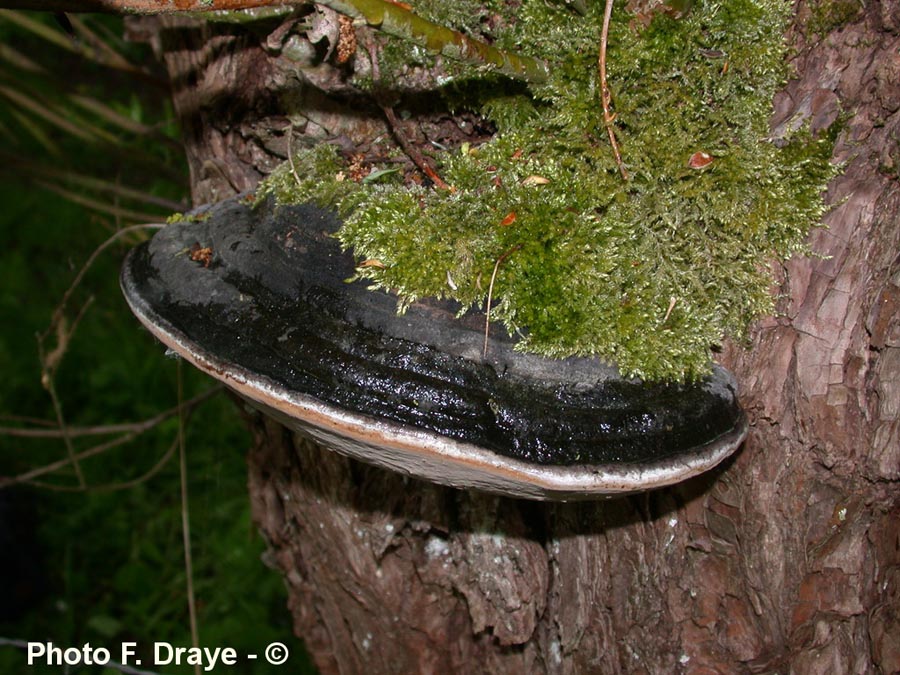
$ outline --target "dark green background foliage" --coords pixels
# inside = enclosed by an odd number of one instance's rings
[[[492,315],[522,335],[520,348],[549,356],[594,355],[616,362],[625,374],[651,379],[690,380],[708,371],[711,351],[726,336],[741,339],[751,321],[772,309],[770,263],[803,249],[804,238],[823,213],[820,193],[831,176],[831,138],[812,139],[801,128],[786,138],[768,139],[772,96],[788,76],[783,32],[791,4],[782,0],[729,0],[700,3],[682,20],[660,14],[643,30],[619,2],[610,30],[608,68],[617,119],[614,125],[631,180],[621,178],[607,137],[598,89],[597,62],[603,3],[591,3],[584,17],[561,3],[526,0],[491,35],[498,45],[544,58],[552,64],[550,81],[526,90],[519,84],[458,78],[445,89],[451,105],[478,106],[500,129],[491,143],[442,153],[438,171],[454,192],[405,185],[397,173],[359,185],[335,180],[342,167],[331,149],[303,151],[295,160],[299,176],[310,177],[298,187],[288,167],[276,172],[268,186],[284,201],[311,199],[337,206],[347,219],[340,237],[362,259],[376,259],[384,265],[363,267],[358,274],[400,294],[401,306],[423,296],[455,297],[466,307],[483,307],[496,268]],[[473,9],[445,18],[435,3],[433,19],[467,20],[466,30],[486,30],[482,15]],[[690,156],[707,152],[714,161],[702,170],[687,167]]]
[[[0,131],[3,153],[0,220],[0,373],[0,426],[22,425],[9,415],[55,420],[51,400],[43,387],[35,333],[46,330],[54,309],[84,261],[117,225],[138,221],[127,214],[137,210],[158,221],[186,197],[186,169],[162,90],[150,84],[157,72],[127,73],[83,56],[84,40],[71,53],[3,14],[0,23]],[[54,642],[58,647],[105,646],[117,657],[121,641],[136,641],[147,650],[155,640],[190,646],[181,528],[180,486],[177,453],[155,476],[127,490],[109,491],[101,488],[143,475],[168,451],[177,433],[177,420],[171,419],[136,440],[82,463],[88,485],[97,487],[86,492],[32,487],[0,491],[0,533],[3,576],[0,602],[0,638]],[[231,402],[221,394],[194,411],[185,427],[195,581],[201,645],[259,653],[271,641],[282,641],[292,649],[292,672],[312,672],[299,641],[293,639],[282,580],[259,559],[265,547],[250,520],[243,451],[250,443]],[[66,312],[70,324],[90,297],[94,298],[73,336],[54,380],[68,425],[82,426],[137,422],[177,404],[177,366],[131,316],[117,287],[118,266],[131,241],[107,250],[74,294]],[[14,476],[66,457],[65,445],[59,439],[33,440],[0,435],[0,476]],[[88,16],[86,24],[132,63],[146,67],[149,56],[143,49],[119,42],[121,20]],[[0,645],[0,673],[62,673],[57,667],[27,668],[22,650]],[[213,383],[190,368],[183,368],[185,400],[209,388]],[[60,488],[77,485],[70,467],[39,479]],[[123,118],[116,121],[76,103],[77,97],[103,104]],[[244,664],[224,671],[236,673],[277,673],[285,668]],[[5,86],[62,119],[56,122],[3,91]],[[166,673],[193,673],[193,667],[152,667],[146,650],[142,667]],[[65,40],[69,39],[48,17],[26,16]],[[59,193],[96,200],[102,210],[84,208]],[[76,439],[76,452],[115,436]],[[75,667],[69,673],[105,672],[101,667]],[[140,199],[115,190],[126,185],[142,193]],[[73,119],[85,133],[77,136],[64,126]],[[20,55],[40,68],[27,68]]]

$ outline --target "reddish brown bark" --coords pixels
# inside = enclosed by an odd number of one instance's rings
[[[753,425],[741,454],[713,473],[672,488],[618,500],[573,504],[529,503],[433,486],[356,463],[311,445],[268,419],[247,418],[256,438],[250,456],[250,491],[255,517],[286,580],[296,629],[324,673],[472,672],[625,673],[892,673],[900,671],[900,228],[900,9],[893,0],[872,0],[855,20],[814,43],[795,32],[797,77],[776,100],[775,126],[807,119],[821,128],[842,112],[849,116],[835,153],[846,169],[828,191],[834,207],[810,241],[818,256],[793,259],[783,269],[781,314],[758,325],[749,348],[730,346],[722,359],[736,373]],[[345,134],[354,144],[385,130],[376,109],[352,116],[336,70],[286,68],[277,46],[243,35],[170,29],[172,34],[157,45],[177,79],[176,105],[187,126],[195,197],[199,202],[248,188],[286,152],[288,118],[308,120],[297,132],[310,137]],[[421,117],[419,133],[438,120]],[[800,4],[798,26],[807,14]]]

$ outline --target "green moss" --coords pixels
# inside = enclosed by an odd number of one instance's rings
[[[631,180],[623,182],[610,149],[598,92],[597,57],[603,3],[591,3],[582,17],[564,3],[525,0],[495,39],[498,46],[546,59],[553,64],[551,80],[528,90],[519,85],[504,86],[494,76],[453,89],[455,106],[479,104],[500,130],[488,144],[444,153],[438,170],[453,192],[404,185],[400,176],[388,176],[372,186],[341,179],[341,160],[330,147],[307,149],[295,158],[299,183],[289,166],[275,173],[263,190],[287,202],[311,200],[337,208],[347,221],[338,236],[361,258],[377,258],[387,267],[363,267],[358,274],[400,295],[401,307],[422,296],[453,297],[467,308],[483,308],[496,267],[491,316],[523,335],[519,348],[548,356],[594,355],[617,363],[623,373],[648,379],[691,380],[709,371],[711,349],[726,335],[741,338],[752,320],[772,309],[770,262],[802,249],[805,236],[823,215],[822,190],[835,171],[829,163],[833,140],[802,133],[775,142],[767,136],[772,97],[787,77],[783,33],[791,6],[786,0],[725,0],[700,3],[683,19],[659,15],[647,29],[636,31],[624,9],[615,12],[609,40],[608,68],[617,116],[615,129]],[[689,157],[703,151],[714,158],[706,169],[689,168]]]
[[[492,0],[488,2],[481,0],[456,0],[452,3],[445,0],[417,0],[415,4],[415,12],[427,20],[458,30],[470,35],[482,34],[486,22],[492,13],[502,10],[502,3],[498,0]]]
[[[167,217],[166,222],[168,224],[172,224],[182,222],[201,222],[206,220],[209,218],[209,214],[185,214],[180,212],[176,212]]]
[[[345,178],[344,165],[335,146],[323,144],[301,150],[293,157],[292,161],[283,163],[260,185],[256,193],[257,203],[269,195],[273,195],[278,203],[294,203],[313,202],[323,206],[334,208],[345,213],[350,210],[351,205],[345,202],[347,197],[361,189],[359,184]]]
[[[863,0],[812,0],[809,5],[810,17],[805,27],[807,33],[823,36],[840,27],[856,19],[864,8]]]

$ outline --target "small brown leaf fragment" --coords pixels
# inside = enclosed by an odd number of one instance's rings
[[[364,153],[355,153],[349,157],[349,162],[347,168],[347,174],[350,179],[358,183],[368,176],[371,170],[371,166],[366,162]]]
[[[512,154],[511,159],[518,159],[522,157],[523,155],[523,151],[522,149],[518,149]]]
[[[714,158],[706,152],[699,151],[690,156],[688,162],[688,166],[693,169],[703,169],[710,165],[714,160]]]
[[[544,177],[537,175],[531,175],[522,180],[522,186],[532,186],[545,185],[550,183],[551,181]]]
[[[196,242],[189,248],[189,256],[191,260],[202,264],[204,268],[208,268],[212,260],[213,251],[211,247],[201,247],[200,242]]]
[[[501,226],[505,227],[510,225],[514,223],[517,219],[517,215],[515,211],[512,211],[506,215],[500,223]]]
[[[362,268],[373,267],[380,269],[384,269],[387,267],[380,260],[376,259],[367,259],[359,263],[358,267]]]
[[[353,25],[353,20],[348,16],[341,14],[339,17],[339,38],[337,48],[336,62],[340,65],[346,64],[355,54],[357,49],[357,39]]]

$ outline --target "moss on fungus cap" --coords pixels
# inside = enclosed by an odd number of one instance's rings
[[[692,384],[648,383],[621,378],[614,367],[589,358],[550,360],[514,351],[514,340],[494,329],[486,359],[482,357],[483,315],[471,313],[456,319],[456,306],[446,302],[416,303],[401,317],[391,294],[369,289],[364,281],[346,282],[354,273],[354,260],[332,236],[341,223],[332,212],[308,205],[276,207],[271,199],[253,207],[240,198],[197,210],[190,218],[167,227],[128,256],[122,271],[122,288],[134,313],[158,339],[200,369],[222,381],[250,403],[330,449],[377,465],[438,483],[533,499],[580,499],[640,491],[671,484],[710,469],[736,450],[748,431],[731,376],[718,366],[708,378]]]

